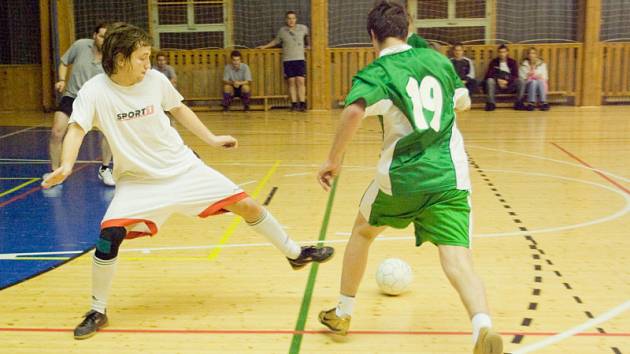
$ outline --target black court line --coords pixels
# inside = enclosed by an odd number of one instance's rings
[[[275,185],[271,190],[267,197],[266,198],[263,204],[264,206],[268,206],[269,205],[271,201],[278,189],[277,185],[276,187]]]
[[[532,253],[532,257],[535,261],[534,268],[535,274],[533,280],[536,285],[531,294],[532,298],[527,307],[528,311],[535,311],[539,308],[539,304],[538,300],[542,292],[541,288],[544,278],[540,273],[543,269],[543,261],[549,266],[554,266],[554,263],[540,246],[538,241],[531,235],[525,234],[524,238],[529,244],[528,246]],[[527,232],[528,230],[523,221],[508,203],[505,197],[499,191],[483,169],[469,156],[469,164],[476,170],[493,193],[497,200],[509,214],[517,227],[520,231]],[[533,316],[528,317],[524,317],[521,322],[521,326],[529,327],[534,320]],[[513,337],[511,342],[515,344],[521,343],[525,336],[518,334]],[[571,294],[572,299],[580,305],[584,305],[583,299],[576,295]],[[559,279],[563,277],[562,272],[551,268],[552,273]],[[572,291],[573,287],[567,282],[562,282],[567,291]],[[585,309],[583,313],[591,320],[593,317],[592,313]],[[607,333],[601,326],[596,329],[601,333]],[[613,352],[621,354],[618,348],[612,347]]]

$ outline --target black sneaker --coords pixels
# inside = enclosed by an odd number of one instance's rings
[[[526,110],[529,111],[534,111],[535,109],[535,104],[533,103],[528,103],[526,106]]]
[[[486,103],[485,107],[485,111],[494,111],[496,109],[496,105],[493,103],[488,103],[490,102]]]
[[[229,110],[229,106],[222,105],[222,110],[223,112],[227,112]]]
[[[296,102],[292,102],[290,110],[292,112],[298,111],[299,109],[299,104]]]
[[[306,103],[304,102],[299,102],[298,105],[298,110],[301,112],[306,112]]]
[[[334,254],[334,248],[327,246],[323,247],[307,246],[302,246],[301,251],[299,257],[295,259],[291,259],[287,258],[290,264],[294,270],[298,270],[302,268],[311,262],[315,262],[322,263],[326,262],[330,260]]]
[[[545,102],[541,104],[539,108],[542,111],[548,111],[550,109],[550,105],[547,103]]]
[[[250,111],[250,106],[248,105],[244,105],[243,108],[244,111],[246,112]]]
[[[96,334],[96,330],[106,327],[108,324],[108,319],[106,315],[94,310],[91,310],[84,315],[85,319],[74,329],[74,339],[86,339],[91,337]]]
[[[525,104],[521,100],[517,100],[514,104],[514,110],[526,110],[527,108]]]

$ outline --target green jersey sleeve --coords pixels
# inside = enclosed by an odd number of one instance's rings
[[[373,106],[380,101],[388,98],[388,93],[384,86],[383,78],[385,75],[381,73],[379,76],[379,71],[377,66],[369,65],[354,76],[352,87],[345,100],[345,106],[347,106],[362,98],[365,102],[367,107]]]
[[[407,44],[408,44],[414,48],[431,48],[428,42],[422,37],[415,33],[412,33],[407,39]]]

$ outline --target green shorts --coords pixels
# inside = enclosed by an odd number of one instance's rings
[[[416,247],[428,241],[436,245],[449,245],[470,248],[471,244],[471,215],[470,192],[466,190],[459,190],[455,189],[436,193],[418,193],[395,197],[382,192],[378,187],[378,183],[372,183],[365,192],[360,205],[360,212],[372,226],[390,226],[396,228],[405,228],[412,222],[414,223],[416,242]]]

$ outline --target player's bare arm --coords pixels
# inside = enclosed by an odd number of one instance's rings
[[[78,156],[79,150],[86,133],[78,124],[70,124],[62,146],[62,155],[60,167],[53,171],[42,183],[43,188],[48,188],[61,183],[72,173],[72,170]]]
[[[467,89],[461,88],[460,88],[456,90],[456,91],[454,99],[454,107],[457,112],[460,112],[465,111],[470,109],[471,105],[471,100]],[[462,92],[465,91],[465,93]]]
[[[330,189],[333,178],[338,175],[340,171],[344,153],[353,137],[359,128],[365,112],[365,104],[362,99],[346,107],[342,113],[340,123],[331,149],[327,160],[322,166],[318,174],[318,181],[323,188],[327,191]]]
[[[279,44],[277,40],[274,38],[273,40],[268,43],[264,45],[258,46],[255,48],[260,49],[265,49],[277,46]]]
[[[58,68],[58,70],[59,80],[56,82],[55,87],[56,90],[61,93],[64,91],[66,85],[67,69],[68,68],[65,64],[61,63]]]
[[[197,115],[188,107],[184,104],[183,104],[170,110],[170,113],[187,129],[206,143],[217,148],[236,148],[238,145],[238,141],[234,137],[227,135],[222,135],[218,136],[213,134],[199,119]]]

